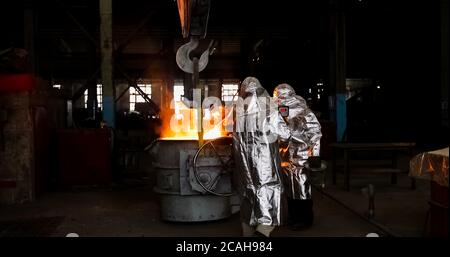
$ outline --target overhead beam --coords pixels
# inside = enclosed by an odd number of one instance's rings
[[[57,0],[55,0],[56,3],[59,8],[65,12],[68,17],[80,30],[87,39],[93,44],[98,47],[98,43],[96,39],[92,36],[91,35],[78,20],[70,11],[61,1]]]
[[[90,77],[90,78],[86,80],[82,87],[81,87],[74,93],[72,97],[72,101],[76,101],[77,100],[82,96],[84,95],[84,91],[88,88],[91,83],[97,76],[100,71],[98,68]]]
[[[129,89],[130,87],[129,83],[128,86],[127,85],[126,89],[123,90],[115,100],[116,103],[124,96]]]
[[[143,18],[139,24],[127,37],[117,48],[116,51],[120,53],[121,52],[125,49],[136,36],[145,26],[151,18],[155,13],[155,11],[151,11]]]
[[[134,87],[136,90],[144,99],[150,106],[156,115],[158,112],[159,114],[160,108],[138,87],[136,81],[134,81],[132,80],[118,63],[114,63],[115,68],[122,74],[129,84],[129,85]]]
[[[101,53],[101,73],[103,89],[103,117],[109,126],[114,127],[115,125],[115,116],[114,118],[115,110],[115,91],[113,75],[114,67],[125,77],[129,84],[137,89],[137,90],[151,106],[155,113],[159,113],[159,107],[138,88],[136,84],[113,58],[112,24],[112,0],[99,0],[100,22],[100,44],[82,25],[59,0],[54,0],[57,4],[79,28],[82,32],[93,45],[100,49]],[[76,93],[73,98],[79,98],[79,92],[83,92],[88,86],[86,85]],[[146,24],[146,18],[140,23],[142,24]],[[152,16],[151,12],[148,19]]]

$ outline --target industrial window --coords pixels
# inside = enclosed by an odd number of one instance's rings
[[[235,95],[236,95],[239,85],[237,84],[223,84],[222,87],[222,101],[227,102],[233,101],[233,97],[235,97],[234,100],[235,102],[237,98]]]
[[[142,103],[146,102],[143,96],[139,94],[139,93],[134,87],[130,87],[129,91],[130,95],[130,110],[133,111],[135,110],[136,103]],[[137,84],[137,85],[151,100],[152,91],[151,84]]]
[[[102,86],[101,84],[97,84],[96,92],[97,94],[97,108],[103,109],[102,108]],[[87,105],[88,99],[88,90],[87,88],[84,92],[84,96],[85,108],[87,108],[88,104]]]

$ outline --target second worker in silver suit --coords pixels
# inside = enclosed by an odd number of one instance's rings
[[[283,183],[288,199],[288,204],[289,222],[293,229],[298,230],[306,228],[312,225],[313,221],[313,215],[311,191],[311,186],[308,175],[305,168],[306,163],[311,156],[319,156],[320,152],[320,140],[322,135],[320,123],[314,114],[308,107],[306,101],[295,93],[294,89],[289,84],[281,84],[275,88],[274,93],[275,100],[279,106],[284,108],[287,112],[284,117],[290,131],[291,136],[288,141],[281,141],[280,148],[280,153],[282,170],[281,175]]]

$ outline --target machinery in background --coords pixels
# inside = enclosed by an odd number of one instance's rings
[[[148,176],[148,172],[145,168],[147,164],[146,155],[143,151],[144,148],[157,138],[159,137],[159,128],[161,125],[161,121],[159,118],[137,112],[124,112],[122,113],[117,113],[115,136],[115,151],[115,162],[116,178],[120,180],[128,178],[142,178]]]

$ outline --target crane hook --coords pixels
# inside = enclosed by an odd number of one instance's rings
[[[177,50],[176,59],[177,64],[184,72],[192,74],[194,71],[194,66],[193,62],[190,58],[190,53],[195,50],[198,46],[199,42],[197,38],[191,38],[189,42],[183,45]],[[205,69],[209,61],[210,49],[212,45],[213,41],[211,41],[210,46],[204,51],[200,57],[199,62],[199,72],[200,72]]]

